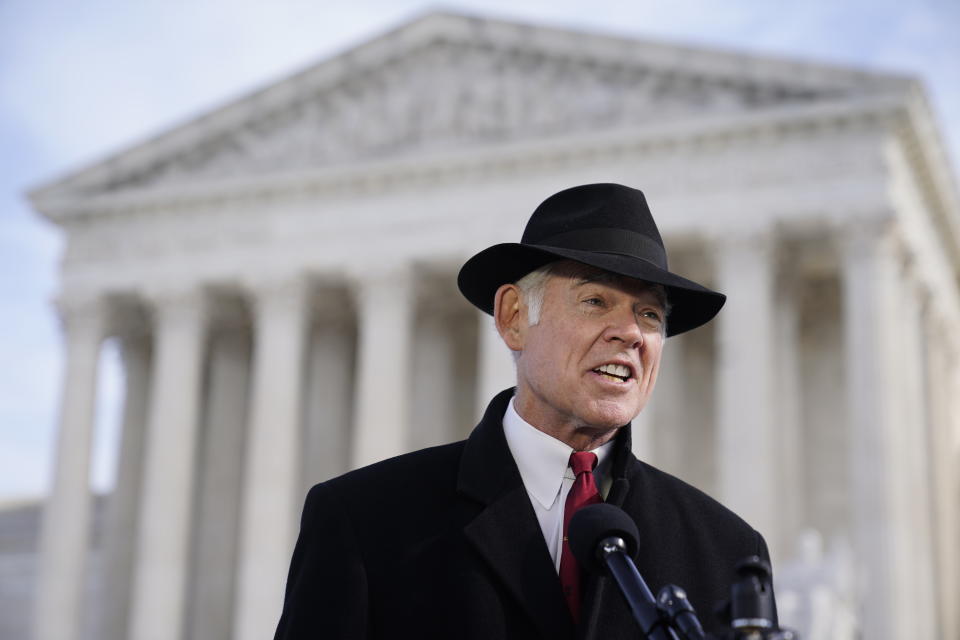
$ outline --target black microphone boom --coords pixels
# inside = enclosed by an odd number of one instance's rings
[[[689,640],[699,640],[705,638],[705,634],[692,606],[687,598],[685,591],[676,585],[668,584],[663,587],[658,594],[658,606],[661,611],[667,614],[669,621],[679,629],[683,637]]]
[[[638,533],[635,523],[624,511],[610,504],[602,503],[581,508],[571,519],[569,530],[570,547],[580,566],[590,571],[610,574],[617,583],[628,606],[644,637],[650,640],[678,640],[676,635],[665,622],[648,587],[633,562],[638,546]]]

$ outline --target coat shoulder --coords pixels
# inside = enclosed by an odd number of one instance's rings
[[[452,499],[456,489],[456,479],[465,442],[461,441],[407,453],[356,469],[316,485],[310,491],[307,502],[310,503],[310,495],[322,495],[337,502],[344,512],[363,519],[366,514],[389,514],[400,508],[410,509],[427,508]]]
[[[699,521],[708,521],[720,525],[723,531],[734,532],[752,537],[756,535],[754,529],[736,513],[702,490],[673,475],[641,461],[636,461],[629,473],[631,485],[638,488],[634,493],[636,497],[642,497],[647,505],[653,504],[658,513],[672,512],[678,517],[694,517]]]
[[[386,479],[404,478],[408,477],[429,479],[424,476],[435,473],[441,473],[445,470],[456,470],[466,441],[459,441],[418,450],[386,459],[348,472],[329,481],[333,485],[353,486],[362,485],[372,482],[381,483]]]
[[[638,567],[655,593],[664,585],[672,584],[684,587],[707,630],[719,631],[718,621],[710,616],[716,605],[730,596],[730,589],[737,564],[748,557],[758,556],[769,563],[769,555],[763,537],[737,514],[701,490],[672,475],[638,460],[629,469],[630,490],[622,506],[636,521],[640,535],[640,547],[637,560]]]

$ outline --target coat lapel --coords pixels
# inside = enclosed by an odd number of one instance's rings
[[[544,638],[559,639],[573,638],[573,625],[562,595],[559,581],[526,491],[503,434],[502,417],[513,391],[508,390],[497,395],[490,404],[483,418],[468,440],[461,462],[458,483],[458,492],[481,503],[485,507],[464,529],[464,534],[505,586],[506,590],[529,616]]]

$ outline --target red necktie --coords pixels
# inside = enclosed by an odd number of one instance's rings
[[[573,452],[570,457],[569,464],[575,475],[575,479],[567,496],[564,509],[563,538],[559,575],[563,592],[575,623],[579,623],[580,613],[580,570],[570,548],[568,540],[568,527],[573,516],[581,507],[602,502],[592,471],[597,463],[597,456],[589,452]]]

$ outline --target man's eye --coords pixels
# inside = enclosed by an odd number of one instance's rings
[[[641,311],[639,315],[643,320],[643,321],[648,324],[652,326],[659,326],[662,322],[662,315],[656,311],[652,310]]]
[[[585,303],[594,306],[602,306],[603,304],[602,299],[596,297],[592,297],[584,300]]]

